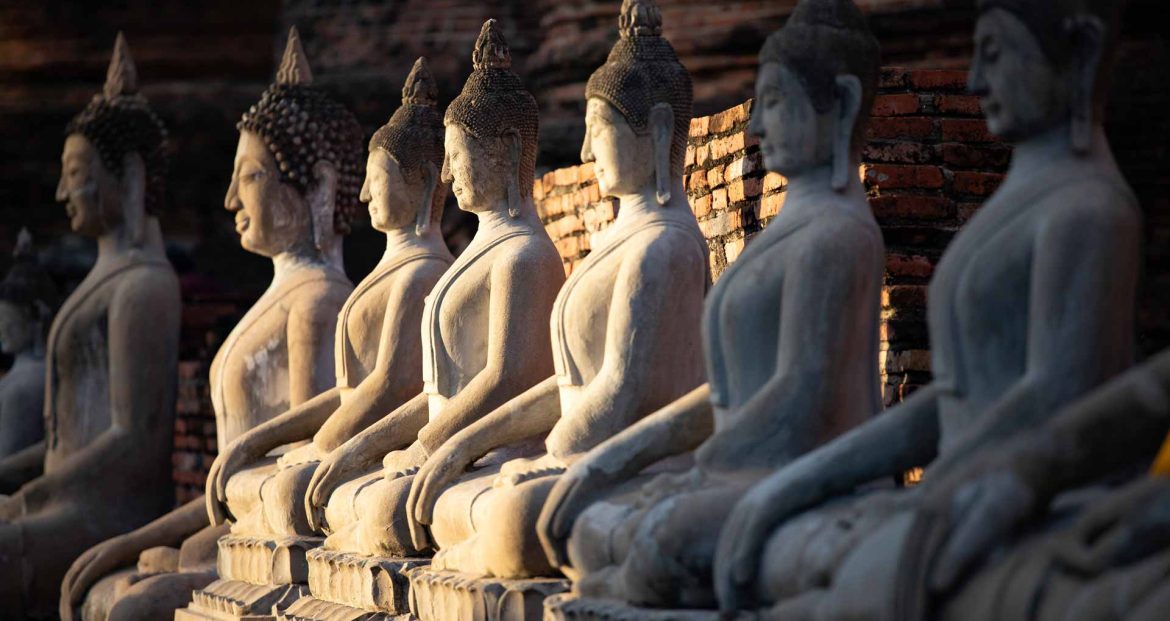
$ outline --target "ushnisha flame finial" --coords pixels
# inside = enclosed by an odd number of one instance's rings
[[[434,106],[437,104],[437,85],[425,57],[419,57],[415,62],[405,82],[402,92],[402,104]]]
[[[287,85],[308,85],[312,83],[312,73],[301,43],[298,31],[295,25],[290,27],[287,42],[280,66],[276,76],[276,83]]]
[[[483,25],[476,42],[472,57],[473,69],[478,70],[491,68],[506,69],[511,68],[511,59],[510,50],[503,33],[495,19],[488,19]]]
[[[103,89],[103,94],[108,101],[120,96],[132,95],[138,92],[138,85],[137,72],[127,43],[123,34],[120,30],[116,37],[114,49],[108,69],[105,83]]]
[[[627,38],[638,36],[660,36],[662,31],[662,18],[661,13],[654,0],[624,0],[621,9],[619,20],[619,30],[620,36]]]

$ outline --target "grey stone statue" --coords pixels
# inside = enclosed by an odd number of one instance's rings
[[[30,232],[21,228],[14,253],[14,263],[0,284],[0,351],[13,357],[13,364],[0,380],[0,462],[26,450],[32,455],[43,454],[43,446],[37,446],[44,438],[45,337],[58,302],[56,286],[37,260]]]
[[[975,40],[978,48],[970,73],[970,90],[980,96],[990,131],[1016,143],[1013,161],[1002,187],[960,232],[945,253],[930,284],[928,313],[934,380],[893,410],[770,475],[740,501],[721,536],[716,558],[715,585],[723,610],[768,606],[774,615],[841,620],[866,609],[873,618],[892,619],[895,589],[884,587],[912,523],[910,508],[932,479],[942,480],[983,450],[991,450],[1044,421],[1132,364],[1134,295],[1140,252],[1141,211],[1115,163],[1101,125],[1105,89],[1123,2],[982,0]],[[926,484],[912,491],[860,492],[858,487],[927,463]]]
[[[98,260],[55,317],[46,343],[45,440],[38,450],[19,453],[0,464],[0,479],[8,481],[13,470],[34,474],[0,506],[0,618],[13,619],[53,615],[62,577],[75,557],[94,544],[140,526],[172,507],[171,457],[181,301],[178,280],[166,258],[157,216],[162,207],[166,160],[164,128],[138,90],[137,74],[124,38],[118,34],[104,89],[68,124],[57,199],[65,204],[73,231],[97,239]],[[26,459],[41,466],[29,470]]]
[[[211,364],[209,382],[212,405],[216,415],[217,442],[221,451],[243,433],[329,389],[334,383],[333,350],[337,315],[353,288],[341,266],[341,243],[358,208],[362,154],[360,125],[347,110],[311,82],[309,67],[293,28],[276,80],[237,124],[240,136],[224,208],[233,214],[242,248],[273,260],[274,274],[271,284],[228,335]],[[216,542],[228,529],[209,525],[205,502],[201,497],[136,530],[91,548],[74,563],[61,586],[61,616],[74,619],[79,604],[84,619],[150,619],[172,616],[173,610],[189,601],[192,589],[202,587],[215,577]]]
[[[879,303],[885,246],[857,174],[859,154],[878,75],[878,48],[859,10],[848,0],[806,0],[797,7],[784,30],[770,38],[763,51],[749,131],[759,137],[765,166],[790,179],[785,208],[718,281],[707,300],[702,324],[709,383],[626,429],[573,464],[553,489],[541,515],[540,533],[550,557],[574,579],[577,594],[597,602],[596,618],[605,618],[606,599],[638,606],[700,608],[716,603],[710,585],[712,553],[719,529],[738,497],[765,474],[848,429],[869,420],[880,408],[877,368]],[[694,467],[682,473],[651,476],[643,470],[662,458],[696,449]],[[580,601],[574,613],[555,608],[554,618],[574,618],[582,609]]]

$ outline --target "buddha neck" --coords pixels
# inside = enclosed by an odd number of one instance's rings
[[[430,226],[425,234],[417,235],[415,225],[411,224],[410,226],[390,230],[386,232],[386,247],[380,263],[384,263],[397,256],[415,252],[437,251],[442,244],[442,238],[438,231],[436,226]]]
[[[488,209],[475,211],[478,221],[478,228],[475,239],[490,239],[516,228],[532,228],[541,226],[532,198],[528,196],[522,198],[520,202],[520,214],[514,218],[509,214],[507,198],[496,202]]]
[[[836,209],[855,215],[868,215],[869,209],[864,188],[858,175],[850,174],[845,188],[841,192],[832,188],[832,164],[826,164],[787,178],[788,182],[783,213],[789,213],[791,218],[830,209]],[[859,163],[853,160],[850,164],[850,171],[857,170]]]
[[[618,212],[613,226],[614,230],[625,230],[651,220],[675,216],[684,217],[692,214],[686,198],[685,186],[681,177],[673,177],[671,181],[671,197],[666,205],[660,205],[657,200],[656,186],[652,181],[633,193],[617,196],[619,203]]]
[[[325,260],[318,252],[290,250],[276,255],[272,258],[274,274],[269,290],[273,290],[280,286],[284,281],[293,275],[307,269],[334,271],[344,275],[343,270],[332,261]]]
[[[98,237],[97,242],[97,260],[94,269],[98,270],[106,268],[110,263],[133,253],[146,257],[158,259],[165,259],[165,252],[160,228],[157,218],[146,214],[142,226],[142,238],[139,244],[134,244],[129,231],[124,224],[120,224]]]
[[[1032,175],[1056,161],[1078,160],[1092,165],[1103,166],[1113,169],[1116,165],[1102,125],[1094,126],[1090,152],[1082,156],[1075,153],[1072,146],[1071,131],[1068,123],[1062,123],[1050,129],[1017,143],[1014,147],[1011,163],[1008,172],[1008,177],[1027,181]]]

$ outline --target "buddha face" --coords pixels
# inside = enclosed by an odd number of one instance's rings
[[[0,301],[0,352],[11,355],[17,354],[26,350],[32,346],[34,338],[34,323],[27,313],[20,307],[7,301]]]
[[[249,131],[241,131],[230,184],[225,200],[225,208],[235,214],[235,226],[243,247],[250,252],[269,257],[294,250],[301,246],[312,246],[312,227],[310,209],[304,196],[295,188],[281,180],[277,162],[259,136]]]
[[[508,152],[509,146],[505,138],[480,140],[456,124],[448,124],[445,131],[445,178],[441,181],[450,183],[461,210],[479,213],[491,210],[507,201],[507,185],[510,177],[515,177],[516,169]]]
[[[66,139],[62,157],[62,173],[56,192],[57,201],[64,202],[72,231],[91,237],[101,236],[123,222],[122,203],[122,185],[115,175],[103,164],[97,150],[87,138],[80,134],[71,134]]]
[[[766,62],[760,67],[756,83],[756,97],[749,125],[749,132],[758,138],[766,169],[794,177],[806,171],[828,164],[832,159],[832,111],[822,114],[817,112],[803,84],[789,68],[778,62]]]
[[[385,232],[414,224],[415,210],[420,200],[418,183],[411,183],[397,161],[385,149],[375,148],[368,156],[365,180],[361,190],[360,200],[367,203],[372,226],[378,231]]]
[[[582,162],[594,162],[594,169],[602,196],[617,196],[635,193],[655,183],[654,152],[653,141],[650,135],[640,136],[636,134],[623,115],[606,101],[596,97],[588,99],[586,115],[586,133],[581,153]]]
[[[979,97],[989,130],[995,135],[1014,141],[1025,139],[1055,127],[1069,118],[1070,93],[1067,69],[1057,69],[1044,53],[1037,39],[1021,20],[1007,10],[991,9],[982,14],[978,21],[975,34],[976,50],[969,76],[969,90]]]

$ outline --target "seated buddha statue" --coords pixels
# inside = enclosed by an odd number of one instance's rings
[[[537,537],[536,519],[551,488],[566,466],[607,438],[698,387],[704,379],[700,334],[701,307],[709,280],[707,246],[684,194],[683,170],[693,96],[690,76],[661,34],[661,15],[652,0],[626,0],[621,9],[620,36],[606,63],[591,76],[586,87],[586,134],[580,158],[593,163],[601,194],[619,199],[615,223],[593,239],[591,253],[574,270],[557,297],[550,320],[556,373],[448,439],[430,454],[413,481],[404,517],[412,528],[415,548],[424,548],[432,538],[438,550],[430,567],[473,575],[512,578],[556,575]],[[492,466],[473,467],[485,454],[533,438],[545,439],[542,453]]]
[[[446,185],[438,183],[443,153],[443,117],[436,107],[437,87],[424,58],[419,58],[405,83],[402,104],[370,140],[366,176],[360,197],[368,205],[372,226],[386,235],[386,250],[381,260],[347,300],[338,319],[334,358],[337,386],[239,436],[213,463],[205,497],[213,524],[222,523],[228,514],[236,518],[232,533],[265,536],[313,535],[304,512],[304,490],[320,459],[360,431],[422,391],[421,327],[424,299],[453,260],[438,229],[446,194]],[[274,465],[266,455],[284,444],[312,441],[281,456]]]
[[[980,97],[990,131],[1016,144],[1011,164],[1002,186],[961,230],[944,253],[929,286],[928,322],[934,380],[887,413],[769,475],[741,500],[724,529],[716,555],[715,587],[723,610],[762,606],[783,618],[846,619],[862,610],[883,611],[882,619],[907,618],[889,611],[896,591],[882,582],[896,575],[896,556],[912,527],[912,509],[932,478],[940,480],[982,451],[993,450],[1038,425],[1127,368],[1133,357],[1134,303],[1140,253],[1141,215],[1137,202],[1117,167],[1101,124],[1105,79],[1116,42],[1121,2],[981,0],[968,87]],[[926,484],[906,490],[863,491],[862,486],[924,464]]]
[[[240,435],[327,390],[334,384],[333,350],[336,318],[353,288],[341,264],[342,240],[360,204],[361,129],[354,117],[322,89],[312,85],[310,70],[294,28],[275,81],[237,125],[240,135],[225,206],[234,216],[243,249],[272,259],[274,274],[271,284],[228,335],[210,365],[209,385],[220,452],[225,450]],[[61,614],[72,619],[84,598],[83,619],[157,619],[189,601],[191,591],[215,578],[216,541],[228,528],[209,525],[204,498],[198,498],[145,526],[90,549],[75,562],[61,586]],[[137,571],[117,571],[137,560]],[[158,549],[179,546],[177,554]]]
[[[536,213],[532,198],[538,122],[536,102],[511,70],[510,50],[495,20],[488,20],[481,29],[472,57],[473,70],[462,90],[445,111],[444,182],[450,182],[460,208],[475,214],[480,224],[472,241],[427,296],[422,325],[423,391],[331,452],[314,471],[306,496],[308,518],[327,533],[324,549],[374,556],[403,557],[425,552],[413,544],[403,514],[414,471],[451,436],[542,381],[552,373],[548,317],[565,276],[561,260]],[[487,459],[503,459],[507,452]]]
[[[858,174],[860,150],[878,77],[878,47],[859,10],[846,0],[813,0],[800,3],[781,32],[772,36],[762,51],[749,131],[758,137],[765,167],[789,179],[785,207],[716,283],[706,302],[702,322],[708,383],[606,441],[571,466],[554,488],[541,516],[541,536],[550,555],[575,581],[574,589],[584,600],[613,600],[636,606],[704,608],[715,603],[709,580],[714,542],[736,499],[763,476],[845,430],[867,421],[879,411],[878,326],[884,245]],[[648,476],[644,469],[662,458],[693,450],[696,464],[684,472]]]
[[[30,232],[21,228],[14,253],[13,265],[0,283],[0,351],[14,359],[12,365],[0,380],[0,465],[13,457],[15,464],[24,459],[32,464],[43,462],[44,448],[41,444],[44,434],[45,339],[58,299],[57,289],[47,272],[38,264]]]
[[[44,442],[0,463],[0,480],[14,481],[14,473],[28,476],[14,493],[0,500],[0,619],[41,618],[54,615],[61,582],[72,560],[92,545],[143,525],[173,506],[171,461],[181,301],[178,280],[165,255],[158,217],[162,207],[166,164],[164,127],[138,89],[137,74],[124,38],[119,33],[103,90],[67,125],[57,200],[65,203],[72,231],[97,240],[97,261],[54,318],[45,347]],[[40,467],[27,466],[39,456]]]

